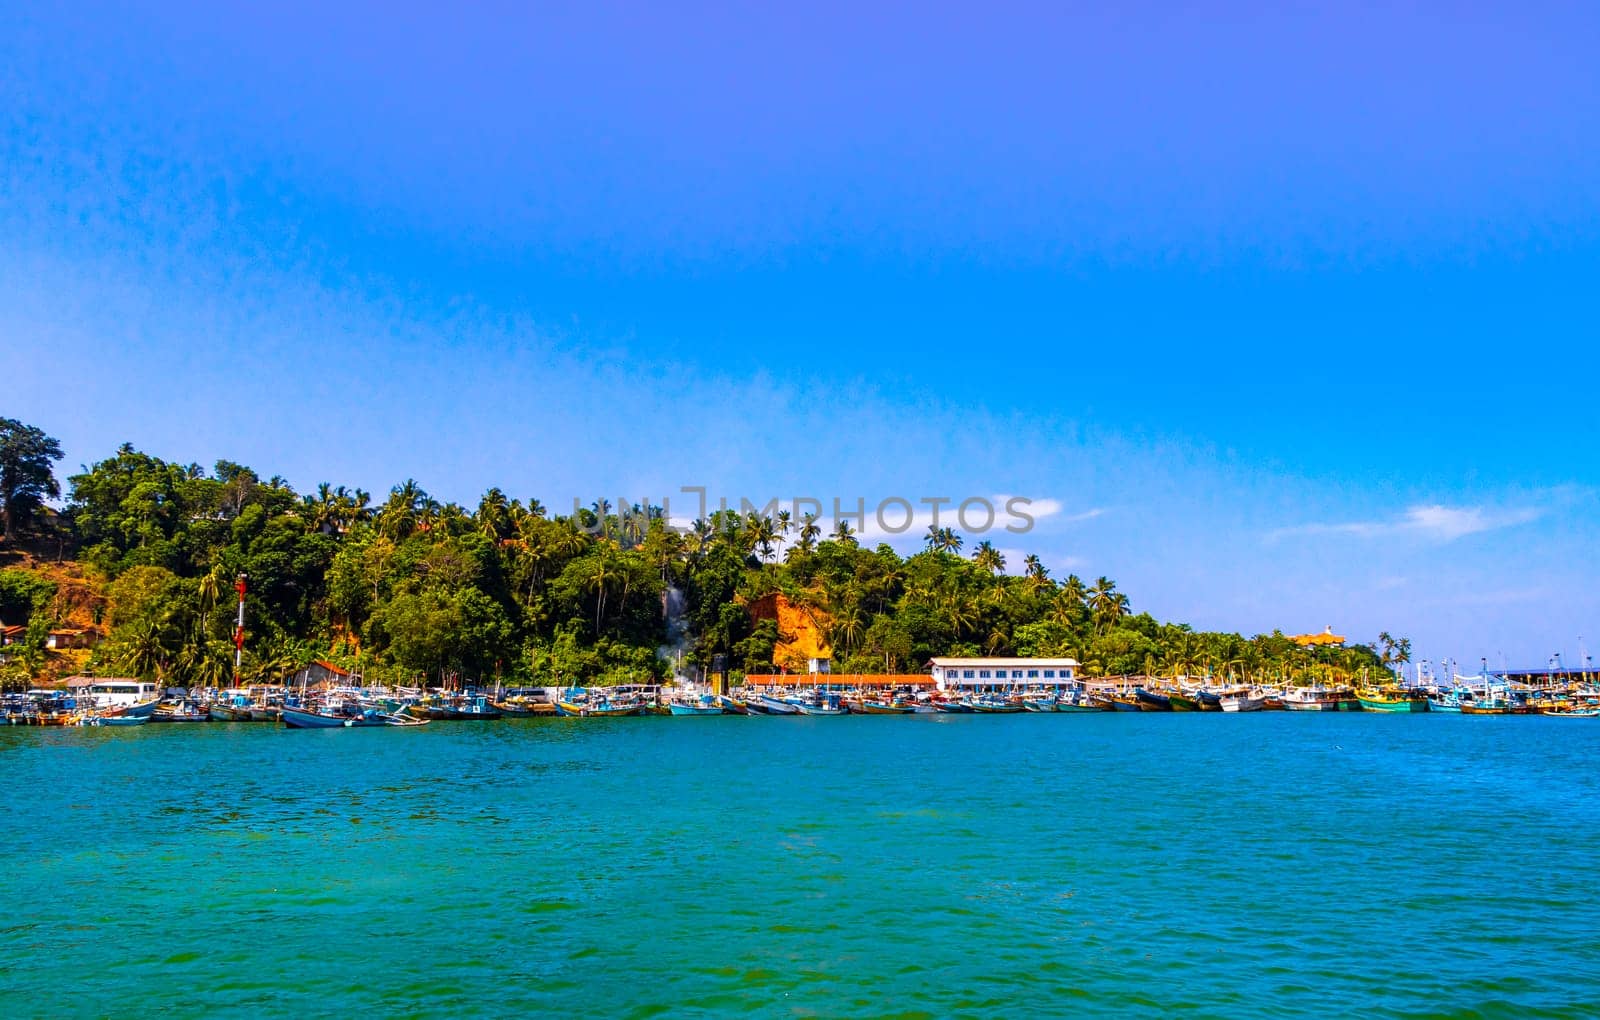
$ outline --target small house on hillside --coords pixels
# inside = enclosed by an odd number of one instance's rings
[[[51,630],[47,635],[46,648],[54,650],[91,648],[98,642],[99,634],[94,627],[85,628],[63,628]]]

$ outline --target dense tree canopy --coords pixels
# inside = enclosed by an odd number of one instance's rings
[[[1112,579],[1053,578],[1037,556],[1028,556],[1008,574],[1005,557],[986,540],[970,546],[947,528],[930,528],[923,551],[905,557],[886,545],[863,547],[845,522],[826,535],[814,515],[719,512],[683,532],[670,527],[660,508],[595,502],[566,516],[550,516],[540,503],[490,489],[473,509],[432,498],[416,480],[403,480],[376,504],[366,492],[324,484],[309,496],[226,460],[211,469],[170,463],[127,446],[71,478],[65,521],[79,544],[79,557],[106,579],[108,640],[96,653],[107,665],[176,681],[219,682],[231,673],[232,585],[239,574],[248,577],[246,679],[277,679],[315,657],[333,658],[385,679],[437,682],[441,678],[606,682],[662,677],[678,666],[704,668],[721,656],[735,672],[775,672],[781,635],[776,622],[750,610],[777,594],[821,629],[840,672],[913,672],[937,655],[1072,655],[1093,675],[1154,673],[1246,677],[1347,677],[1409,655],[1409,645],[1387,637],[1382,657],[1370,647],[1302,649],[1283,636],[1201,633],[1136,612]],[[0,587],[6,604],[34,599],[36,592]]]
[[[19,531],[28,525],[47,499],[60,496],[59,485],[54,476],[52,464],[63,456],[59,442],[39,429],[10,418],[0,418],[0,521],[3,525],[3,537],[8,542],[15,539]]]

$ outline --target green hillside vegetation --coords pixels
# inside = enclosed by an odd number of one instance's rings
[[[1400,642],[1305,651],[1279,633],[1254,637],[1199,632],[1137,612],[1111,579],[1053,578],[1034,555],[1013,575],[988,541],[969,550],[950,529],[929,530],[924,551],[903,557],[888,546],[862,547],[846,524],[825,535],[816,519],[720,513],[679,533],[656,507],[615,508],[604,500],[564,517],[491,488],[473,508],[435,500],[414,481],[401,482],[377,504],[362,490],[324,484],[309,495],[229,461],[210,470],[165,461],[126,446],[68,480],[65,509],[52,524],[103,591],[108,638],[94,652],[92,668],[188,684],[221,684],[231,680],[234,578],[248,575],[246,681],[277,681],[315,658],[329,659],[381,680],[438,682],[442,678],[545,682],[615,683],[665,677],[673,667],[660,650],[675,641],[685,664],[705,668],[720,654],[734,672],[774,672],[775,622],[753,622],[745,606],[774,591],[830,621],[835,672],[915,672],[933,655],[1072,655],[1090,675],[1157,673],[1258,678],[1333,679],[1379,670],[1409,653]],[[0,570],[0,612],[37,619],[53,594]],[[668,621],[668,588],[681,592],[682,619]]]

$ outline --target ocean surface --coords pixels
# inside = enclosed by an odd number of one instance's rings
[[[254,723],[54,731],[0,727],[7,907],[0,921],[0,981],[7,1016],[244,1015],[888,1016],[1193,1015],[1197,1016],[1600,1016],[1600,721],[1541,718],[1272,713],[1247,715],[1115,713],[1071,715],[535,720],[435,724],[415,730],[292,731]]]

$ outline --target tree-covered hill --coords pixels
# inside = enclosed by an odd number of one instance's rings
[[[670,675],[674,660],[703,669],[721,655],[735,672],[774,672],[775,621],[753,619],[750,604],[775,593],[826,622],[837,672],[911,672],[937,654],[1075,655],[1092,675],[1149,673],[1264,677],[1351,676],[1401,657],[1398,644],[1305,650],[1283,637],[1199,632],[1137,612],[1111,579],[1055,578],[1031,555],[1014,575],[987,541],[965,551],[960,534],[931,529],[923,552],[904,557],[888,546],[862,547],[846,525],[826,533],[815,518],[721,512],[681,533],[654,507],[614,507],[604,500],[564,517],[491,488],[473,508],[436,500],[412,479],[397,485],[378,503],[362,490],[324,484],[309,495],[227,460],[211,468],[169,462],[126,446],[68,479],[64,511],[50,524],[104,589],[106,641],[94,652],[97,667],[190,684],[225,682],[231,675],[235,577],[248,576],[246,677],[277,680],[313,658],[331,658],[383,679],[504,678],[508,680],[610,682]]]

